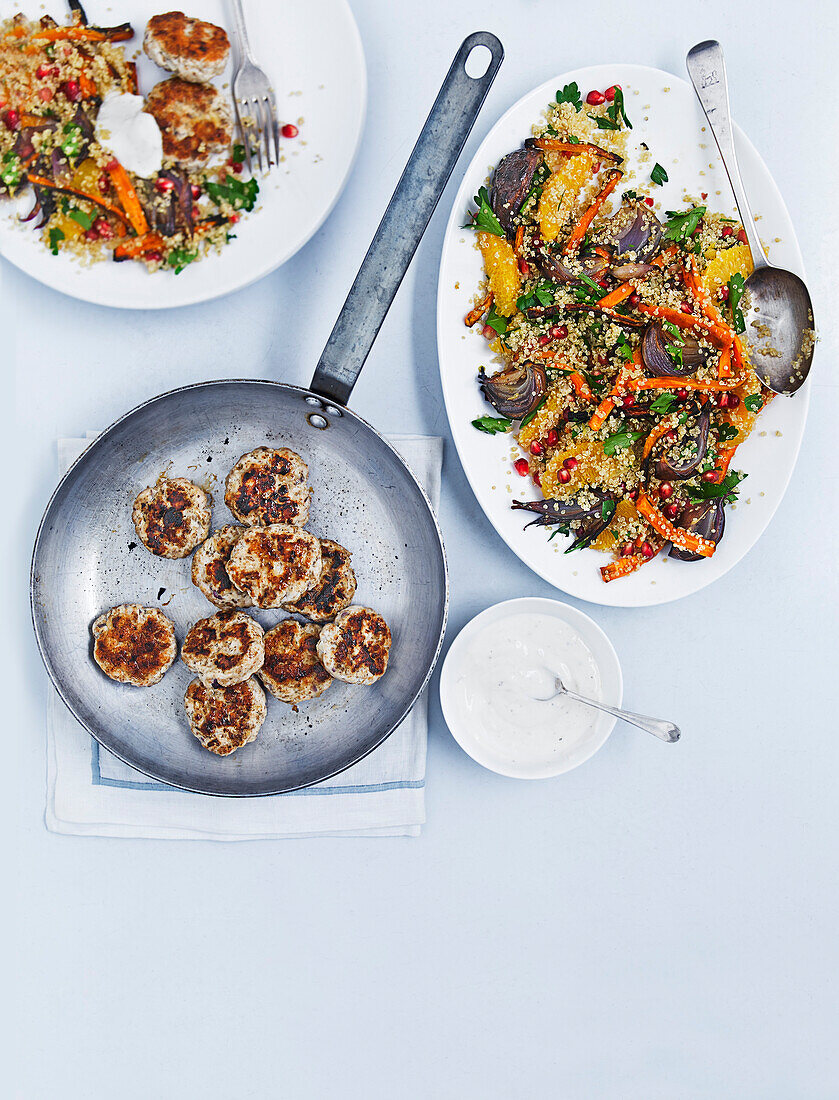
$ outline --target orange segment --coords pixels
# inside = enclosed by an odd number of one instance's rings
[[[494,296],[494,306],[497,313],[505,317],[511,317],[516,311],[516,304],[521,288],[521,278],[516,257],[512,247],[505,239],[493,234],[481,232],[477,238],[483,257],[490,289]]]

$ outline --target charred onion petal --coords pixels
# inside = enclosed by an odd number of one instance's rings
[[[192,192],[190,182],[186,176],[170,170],[159,173],[159,178],[169,180],[173,185],[173,191],[177,201],[177,207],[184,226],[191,235],[194,228]]]
[[[486,399],[500,415],[514,419],[519,419],[525,417],[536,408],[547,390],[547,376],[543,367],[527,361],[516,367],[510,367],[490,377],[483,374],[479,375],[481,389]]]
[[[50,173],[53,178],[57,180],[62,178],[69,179],[70,173],[70,162],[61,149],[53,149],[50,155]]]
[[[605,225],[599,235],[602,240],[613,248],[616,258],[624,256],[643,264],[657,254],[662,237],[662,227],[657,218],[648,207],[637,203],[625,203]]]
[[[666,333],[661,323],[656,321],[648,325],[642,340],[642,356],[644,364],[652,376],[657,377],[665,375],[669,376],[684,377],[694,374],[697,369],[705,363],[708,352],[701,347],[694,336],[683,330],[679,332],[678,341],[681,351],[682,362],[678,363],[673,359],[666,346],[678,342]]]
[[[607,316],[617,323],[633,328],[639,328],[644,325],[644,321],[632,316],[626,316],[613,309],[598,306],[594,303],[567,303],[565,307],[566,311],[582,311],[597,312]]]
[[[41,199],[36,195],[36,200],[32,209],[28,215],[20,218],[20,222],[28,222],[40,212],[41,208]]]
[[[604,519],[601,507],[595,515],[579,529],[573,542],[567,549],[566,553],[588,546],[593,541],[607,528],[614,515],[614,507]]]
[[[73,123],[79,127],[84,137],[89,141],[93,139],[94,135],[94,125],[85,112],[82,106],[79,105],[73,117]]]
[[[611,273],[619,282],[630,282],[642,279],[652,272],[656,270],[654,265],[643,263],[624,263],[612,268]]]
[[[684,480],[694,476],[707,451],[710,422],[710,408],[706,405],[702,410],[695,423],[693,431],[693,438],[690,442],[692,449],[692,454],[689,459],[680,465],[670,460],[668,456],[672,448],[661,451],[655,463],[653,472],[656,478],[663,481]],[[680,449],[684,449],[687,439],[677,444]]]
[[[720,542],[724,534],[725,520],[724,502],[721,498],[710,501],[702,501],[689,505],[682,514],[680,528],[716,544]],[[703,560],[702,555],[672,546],[668,556],[687,562]]]
[[[527,510],[538,513],[538,518],[525,526],[539,525],[543,526],[597,518],[602,518],[602,505],[604,501],[613,499],[601,490],[588,489],[585,494],[595,498],[595,503],[591,506],[584,506],[575,499],[563,500],[551,498],[534,501],[512,501],[512,508]]]
[[[513,229],[512,220],[518,213],[531,188],[534,175],[543,159],[543,153],[537,149],[530,148],[517,150],[509,154],[500,161],[494,173],[490,193],[490,204],[504,230],[509,234]]]

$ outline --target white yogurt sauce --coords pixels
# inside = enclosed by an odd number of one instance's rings
[[[95,129],[96,140],[106,149],[129,171],[142,178],[149,178],[161,170],[163,154],[161,133],[155,118],[142,110],[144,103],[143,96],[112,92],[104,98],[97,117]]]
[[[468,723],[472,735],[490,759],[514,763],[523,770],[549,771],[559,757],[575,754],[594,734],[599,712],[563,696],[550,698],[555,692],[555,676],[559,676],[566,687],[599,702],[601,694],[600,672],[591,651],[573,627],[559,618],[537,613],[518,613],[486,626],[468,644],[459,659],[455,677],[456,707]]]

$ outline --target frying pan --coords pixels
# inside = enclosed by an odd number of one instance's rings
[[[429,679],[442,645],[448,603],[447,570],[441,535],[427,496],[402,458],[374,428],[346,407],[354,384],[502,60],[504,48],[492,34],[481,32],[468,36],[459,49],[322,354],[309,389],[269,381],[237,380],[204,383],[172,390],[133,409],[96,438],[64,476],[48,504],[36,538],[31,570],[31,606],[37,642],[49,676],[71,712],[104,747],[138,770],[172,786],[212,795],[251,796],[293,791],[339,773],[379,746],[400,725]],[[308,462],[314,495],[308,529],[348,546],[359,582],[356,602],[375,607],[387,620],[394,636],[388,672],[372,689],[335,682],[323,696],[293,709],[270,698],[268,717],[255,741],[224,759],[209,754],[189,732],[182,697],[191,676],[179,660],[156,686],[141,690],[109,681],[92,660],[91,623],[108,606],[131,602],[164,607],[181,639],[194,621],[214,612],[189,579],[189,562],[156,558],[139,545],[129,517],[134,496],[166,470],[204,485],[215,496],[213,527],[232,521],[223,505],[223,478],[240,455],[262,444],[291,447]],[[476,46],[487,46],[492,58],[483,76],[473,77],[466,72],[466,60]],[[266,628],[283,614],[254,612]]]

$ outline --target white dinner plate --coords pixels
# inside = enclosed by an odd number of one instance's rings
[[[259,176],[260,194],[256,211],[244,215],[235,228],[236,238],[218,254],[213,253],[177,274],[167,270],[149,274],[140,262],[102,262],[85,267],[68,255],[52,256],[30,224],[17,223],[17,215],[32,208],[31,189],[13,203],[0,204],[0,254],[36,280],[74,297],[97,304],[123,308],[154,309],[187,305],[220,297],[262,278],[292,257],[320,227],[335,204],[348,178],[361,138],[366,108],[366,68],[359,33],[346,0],[308,0],[301,4],[277,4],[245,0],[251,47],[274,85],[280,125],[289,122],[299,126],[299,136],[280,140],[284,160],[265,177]],[[137,0],[115,7],[100,0],[89,0],[85,7],[90,22],[108,26],[127,19],[134,25],[135,38],[124,44],[129,58],[140,50],[137,60],[140,91],[144,94],[167,75],[140,52],[145,25],[152,15],[168,9],[157,0]],[[201,0],[187,12],[226,28],[233,46],[231,63],[214,82],[232,100],[232,82],[237,56],[232,5],[228,0]],[[45,14],[42,4],[27,0],[20,7],[32,19]],[[65,0],[46,5],[58,22],[64,22]]]
[[[566,84],[576,80],[582,93],[620,83],[633,129],[629,135],[627,168],[636,170],[639,189],[656,160],[666,169],[670,181],[663,187],[643,187],[659,201],[655,211],[685,208],[687,195],[696,201],[706,191],[708,207],[729,215],[736,214],[733,197],[715,145],[693,90],[687,82],[662,71],[634,64],[581,68],[549,81],[519,100],[495,125],[478,150],[459,189],[447,227],[438,282],[438,348],[443,390],[453,438],[470,484],[491,523],[517,556],[552,585],[579,598],[609,606],[646,606],[670,601],[696,592],[724,574],[748,552],[768,525],[784,494],[799,451],[809,400],[808,384],[792,399],[777,397],[761,415],[752,436],[738,449],[734,466],[750,475],[741,485],[738,504],[727,509],[725,536],[713,558],[689,564],[660,556],[634,574],[606,585],[598,569],[611,558],[592,549],[563,554],[568,543],[562,536],[549,541],[550,528],[524,528],[529,517],[510,508],[512,499],[537,499],[539,495],[529,480],[517,476],[511,462],[521,454],[510,435],[489,436],[474,429],[470,421],[493,410],[483,399],[476,380],[480,365],[490,367],[492,356],[478,326],[468,331],[463,324],[484,273],[472,231],[462,229],[473,198],[490,170],[507,152],[518,149],[555,95]],[[742,173],[771,261],[804,276],[802,258],[788,211],[768,169],[746,136],[737,128],[736,143]],[[645,169],[637,164],[639,143],[647,143],[652,155]],[[747,94],[749,89],[734,87],[734,100]],[[634,187],[631,174],[624,181]]]

